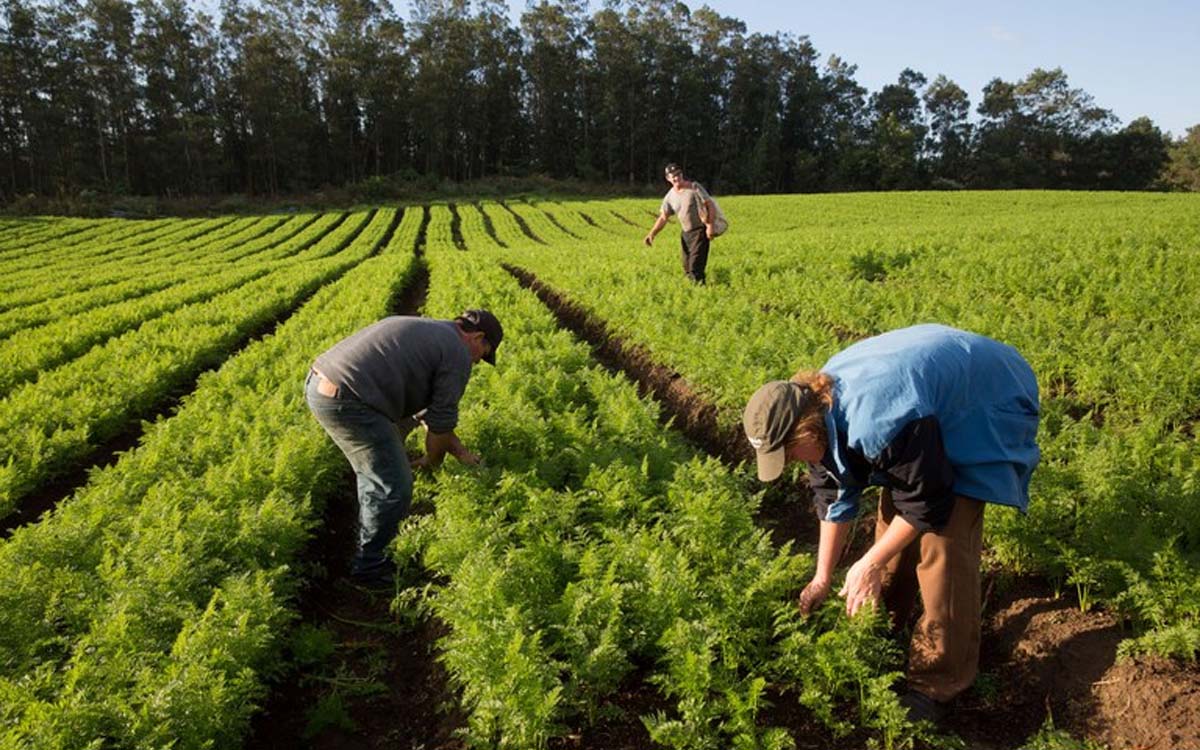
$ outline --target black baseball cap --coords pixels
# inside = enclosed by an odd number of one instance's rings
[[[482,331],[490,346],[490,351],[482,358],[494,367],[496,352],[503,338],[503,329],[498,319],[490,311],[483,309],[468,309],[461,314],[454,320],[465,330],[469,332]]]

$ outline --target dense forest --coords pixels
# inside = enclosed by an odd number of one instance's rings
[[[274,195],[373,181],[455,180],[528,175],[637,186],[658,180],[663,163],[674,160],[721,193],[754,192],[999,187],[1141,189],[1162,186],[1176,144],[1145,117],[1124,126],[1058,69],[1036,69],[1021,80],[988,82],[977,102],[952,80],[904,68],[893,83],[871,93],[855,80],[856,67],[832,51],[819,51],[806,35],[749,33],[740,20],[668,0],[606,0],[596,9],[581,1],[531,2],[513,26],[504,3],[493,0],[417,0],[405,21],[383,0],[223,0],[211,15],[180,0],[4,0],[0,25],[0,197],[73,195],[85,191],[116,195],[184,196],[235,193]]]

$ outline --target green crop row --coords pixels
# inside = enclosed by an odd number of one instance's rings
[[[145,269],[131,277],[73,292],[66,292],[57,280],[24,291],[25,304],[0,313],[0,338],[12,335],[16,331],[36,327],[56,319],[69,318],[108,304],[121,302],[155,292],[168,286],[207,272],[212,268],[242,260],[252,255],[283,244],[313,222],[317,214],[294,218],[259,237],[232,237],[223,243],[227,249],[215,252],[207,246],[196,259],[189,263],[182,259],[162,264],[162,270],[156,271]]]
[[[29,248],[49,240],[64,242],[71,242],[73,237],[96,228],[101,222],[94,220],[48,217],[36,217],[7,222],[0,230],[0,264],[11,255],[27,252]]]
[[[717,407],[725,428],[735,428],[746,398],[760,383],[819,365],[854,340],[918,322],[941,322],[989,335],[1016,346],[1031,361],[1041,383],[1043,464],[1035,475],[1030,513],[1024,517],[1001,508],[988,515],[988,546],[992,557],[1010,569],[1039,572],[1075,589],[1085,609],[1097,600],[1128,611],[1143,628],[1200,627],[1200,599],[1156,575],[1155,556],[1177,554],[1194,579],[1200,567],[1200,454],[1195,437],[1200,408],[1200,371],[1194,367],[1194,352],[1200,350],[1200,320],[1182,313],[1200,303],[1200,277],[1191,271],[1200,236],[1195,197],[997,193],[993,194],[734,198],[722,202],[735,228],[714,243],[707,287],[694,287],[681,279],[675,229],[666,230],[652,249],[640,247],[639,237],[582,243],[539,222],[546,245],[518,241],[498,255],[527,269],[683,376]],[[1160,616],[1154,605],[1122,593],[1143,579],[1176,592],[1191,603]],[[646,200],[636,212],[649,215],[656,205]],[[614,212],[631,217],[636,211],[626,205]]]
[[[604,716],[618,691],[657,694],[641,718],[653,743],[672,748],[795,747],[789,732],[766,718],[772,700],[799,704],[837,735],[858,729],[891,748],[915,737],[890,689],[899,655],[875,630],[881,623],[868,617],[847,620],[834,603],[818,617],[801,623],[792,599],[811,567],[811,557],[776,548],[752,520],[756,504],[746,475],[733,475],[713,459],[702,459],[659,423],[655,404],[639,398],[634,385],[596,365],[586,347],[558,328],[549,312],[485,254],[458,251],[448,236],[449,211],[433,210],[427,236],[431,278],[426,314],[446,318],[465,307],[486,306],[499,316],[507,330],[496,368],[477,366],[463,403],[460,433],[484,457],[484,468],[447,467],[432,486],[418,482],[419,498],[434,503],[436,514],[411,518],[395,544],[398,560],[426,565],[442,583],[424,591],[428,607],[450,628],[440,642],[441,655],[468,712],[467,741],[472,747],[533,749]],[[473,219],[463,221],[463,239],[480,236]]]
[[[242,287],[197,304],[187,306],[96,347],[83,356],[11,392],[0,404],[0,516],[12,511],[21,498],[120,432],[134,415],[143,414],[205,368],[224,359],[229,347],[279,316],[321,286],[373,254],[392,222],[394,211],[381,211],[373,218],[365,212],[356,215],[320,240],[312,252],[335,253],[332,257],[284,266]]]
[[[305,408],[302,383],[313,356],[350,332],[381,317],[410,272],[421,212],[407,212],[387,248],[321,290],[274,333],[203,377],[175,415],[154,424],[136,449],[92,476],[90,483],[38,524],[18,529],[0,548],[0,748],[71,750],[87,747],[203,749],[237,747],[268,679],[277,669],[296,582],[294,563],[341,471],[341,458]]]
[[[63,293],[78,293],[99,288],[114,279],[120,281],[143,277],[157,270],[174,267],[177,273],[216,249],[252,242],[269,233],[279,225],[282,220],[273,217],[265,219],[247,219],[233,222],[185,240],[162,240],[142,249],[142,256],[136,259],[121,257],[105,262],[90,262],[85,259],[68,267],[52,266],[30,271],[23,276],[21,292],[11,296],[5,307],[10,309],[18,305],[52,300]]]
[[[323,249],[318,246],[281,260],[256,262],[256,257],[242,258],[235,264],[223,260],[224,253],[209,254],[203,263],[193,263],[179,268],[177,261],[164,261],[164,266],[175,280],[188,279],[169,288],[140,297],[136,296],[36,328],[23,331],[0,343],[0,397],[17,385],[32,379],[108,338],[186,305],[209,298],[281,268],[308,260],[326,253],[336,245],[327,245]],[[245,246],[238,242],[230,252],[245,255]],[[300,238],[297,244],[306,243],[308,239]],[[163,274],[147,278],[161,279]]]
[[[111,232],[81,246],[72,246],[46,252],[31,252],[19,261],[11,261],[5,265],[5,275],[0,292],[19,287],[31,275],[38,275],[50,268],[63,272],[79,273],[99,264],[113,263],[136,258],[147,252],[153,252],[157,245],[167,242],[186,241],[234,222],[230,217],[204,220],[166,220],[142,231],[134,232],[127,227],[115,226]]]
[[[66,219],[48,220],[45,230],[27,238],[14,239],[0,257],[0,264],[7,270],[14,270],[30,265],[34,254],[56,260],[79,246],[86,246],[106,238],[110,241],[135,237],[141,233],[179,223],[179,221],[170,219],[135,221],[117,219],[85,222],[81,228],[78,220]],[[15,259],[23,261],[15,266],[8,266]],[[59,230],[60,223],[65,223],[63,230]]]

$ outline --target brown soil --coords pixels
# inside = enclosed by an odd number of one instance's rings
[[[1115,749],[1200,748],[1200,669],[1161,659],[1116,661],[1117,645],[1126,635],[1115,618],[1103,612],[1082,613],[1071,596],[1055,599],[1040,581],[1023,580],[1009,586],[994,611],[985,614],[981,676],[975,688],[959,700],[952,727],[977,748],[1011,748],[1038,730],[1048,718],[1075,737],[1085,737]]]
[[[313,572],[299,602],[302,624],[328,630],[337,650],[321,664],[291,671],[272,690],[268,701],[254,719],[244,746],[249,750],[293,750],[300,747],[318,750],[357,750],[418,747],[430,750],[460,750],[463,746],[453,732],[465,723],[446,673],[434,656],[436,640],[444,626],[434,621],[400,622],[389,610],[394,591],[375,592],[353,585],[348,578],[348,563],[354,548],[356,502],[353,474],[347,471],[342,478],[343,492],[329,501],[320,531],[306,552],[304,566]],[[310,724],[320,701],[340,701],[346,722],[328,722],[323,726]]]

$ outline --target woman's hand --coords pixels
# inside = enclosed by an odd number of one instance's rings
[[[802,616],[806,616],[813,610],[819,607],[828,596],[831,588],[831,581],[827,578],[820,578],[814,577],[802,591],[799,598],[799,609]]]
[[[878,603],[882,586],[883,568],[869,560],[864,556],[853,565],[848,572],[843,587],[839,592],[839,596],[845,596],[847,613],[852,616],[867,602]]]

